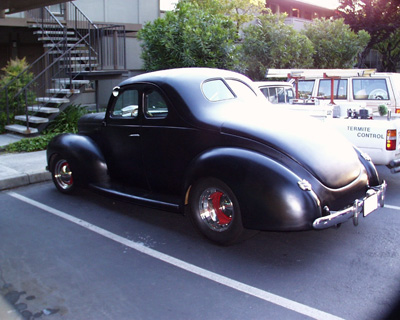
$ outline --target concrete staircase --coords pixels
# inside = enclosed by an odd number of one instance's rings
[[[50,61],[57,61],[57,70],[47,78],[51,77],[50,85],[47,85],[42,91],[45,95],[35,98],[35,104],[27,106],[25,114],[14,115],[15,124],[5,126],[5,130],[25,135],[33,135],[42,131],[49,123],[53,119],[71,103],[70,98],[74,95],[80,94],[82,89],[91,82],[88,80],[77,80],[71,78],[71,74],[82,72],[88,72],[95,71],[98,65],[97,61],[97,57],[92,54],[86,44],[76,33],[73,29],[68,29],[58,21],[56,19],[53,23],[41,24],[33,23],[29,26],[36,31],[32,32],[38,37],[38,41],[42,42]],[[64,54],[68,49],[68,55]],[[64,77],[69,74],[68,78]]]
[[[22,72],[0,89],[0,96],[7,96],[9,89],[16,81],[33,78],[12,97],[6,100],[5,110],[8,124],[6,130],[26,135],[32,135],[40,133],[49,123],[53,119],[68,106],[83,99],[77,99],[85,90],[91,82],[96,83],[100,80],[105,79],[117,78],[126,72],[126,34],[124,25],[110,24],[94,24],[76,5],[73,1],[63,3],[65,10],[56,15],[52,13],[48,6],[27,11],[29,23],[33,33],[44,46],[44,54]],[[95,91],[97,86],[93,85]]]

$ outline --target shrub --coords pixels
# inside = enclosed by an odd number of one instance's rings
[[[80,117],[88,112],[85,107],[78,105],[70,105],[52,122],[44,134],[40,136],[31,138],[26,138],[14,143],[9,145],[4,149],[8,152],[30,152],[44,150],[46,149],[48,144],[53,137],[59,134],[67,132],[74,133],[78,132],[77,123]]]
[[[4,127],[7,123],[7,112],[6,108],[8,99],[8,110],[10,123],[14,123],[14,114],[25,114],[25,96],[22,94],[16,97],[19,91],[24,87],[32,80],[34,76],[32,72],[27,71],[28,65],[25,58],[20,59],[16,58],[15,60],[10,60],[4,68],[2,68],[3,74],[0,78],[0,133],[4,131]],[[34,94],[30,92],[28,95],[28,104],[32,104],[34,102],[35,98]],[[7,86],[7,91],[5,90]]]
[[[77,125],[79,118],[88,112],[86,107],[78,105],[70,105],[62,112],[53,121],[48,127],[46,132],[51,133],[65,133],[63,132],[77,133],[78,129]]]

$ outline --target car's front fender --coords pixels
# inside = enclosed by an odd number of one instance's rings
[[[311,189],[303,188],[298,184],[303,180],[289,169],[274,160],[254,151],[236,148],[216,148],[199,155],[192,163],[186,179],[187,187],[200,179],[207,177],[212,177],[220,179],[230,187],[238,199],[242,215],[243,226],[250,229],[267,230],[297,230],[310,229],[314,220],[321,216],[322,210],[318,199]]]
[[[76,179],[82,183],[89,183],[102,181],[107,178],[107,165],[103,155],[100,149],[92,139],[86,136],[77,134],[62,134],[53,138],[50,142],[47,149],[47,158],[48,168],[52,169],[52,162],[55,156],[59,155],[66,158],[70,164],[72,170]]]

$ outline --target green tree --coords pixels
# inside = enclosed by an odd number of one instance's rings
[[[190,1],[183,1],[178,3],[174,11],[167,12],[165,17],[156,19],[154,22],[147,23],[140,31],[138,36],[141,41],[142,51],[142,58],[144,62],[144,68],[147,70],[156,70],[180,67],[212,67],[226,69],[233,69],[235,63],[236,51],[235,43],[237,36],[234,23],[227,17],[212,10],[206,10],[197,4]]]
[[[361,30],[357,33],[353,32],[348,25],[344,24],[344,19],[328,20],[324,19],[315,19],[312,24],[306,25],[304,33],[312,42],[315,50],[313,57],[315,68],[352,68],[356,63],[358,54],[362,52],[367,45],[370,39],[369,35],[366,31]]]
[[[340,0],[340,5],[338,9],[339,15],[344,18],[346,24],[350,25],[351,29],[357,32],[361,30],[367,31],[371,37],[368,44],[360,56],[359,67],[364,66],[366,58],[369,54],[370,50],[380,43],[387,40],[393,33],[400,28],[400,0]],[[390,70],[381,70],[385,72]]]
[[[242,30],[242,28],[245,24],[254,20],[261,14],[266,10],[265,5],[265,0],[183,0],[198,4],[201,9],[210,10],[215,13],[219,13],[230,17],[232,21],[236,24],[236,29],[238,33]]]
[[[294,30],[292,26],[288,26],[284,22],[286,15],[279,16],[268,13],[259,17],[257,24],[251,25],[244,29],[244,39],[241,48],[242,64],[238,70],[245,73],[254,80],[260,80],[265,79],[266,70],[269,68],[307,68],[312,67],[313,62],[312,57],[314,50],[311,41],[305,36]]]
[[[388,39],[382,41],[374,46],[375,49],[382,54],[382,70],[390,72],[397,72],[397,66],[400,62],[400,29],[398,29],[390,35]]]

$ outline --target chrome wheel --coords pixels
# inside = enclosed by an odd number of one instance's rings
[[[216,243],[223,245],[230,245],[240,240],[244,230],[242,224],[240,208],[237,198],[229,186],[220,180],[215,178],[210,177],[201,179],[193,184],[189,197],[189,202],[190,206],[189,215],[191,221],[195,227],[203,236]]]
[[[202,220],[211,230],[218,231],[224,231],[228,229],[232,221],[234,214],[234,208],[233,203],[229,196],[221,190],[219,190],[216,188],[208,188],[204,190],[200,196],[199,203],[199,213]]]
[[[67,160],[63,159],[56,159],[52,174],[53,176],[53,180],[56,186],[59,190],[63,192],[67,192],[72,191],[72,190],[74,186],[74,180],[72,172],[70,168],[70,166]]]

